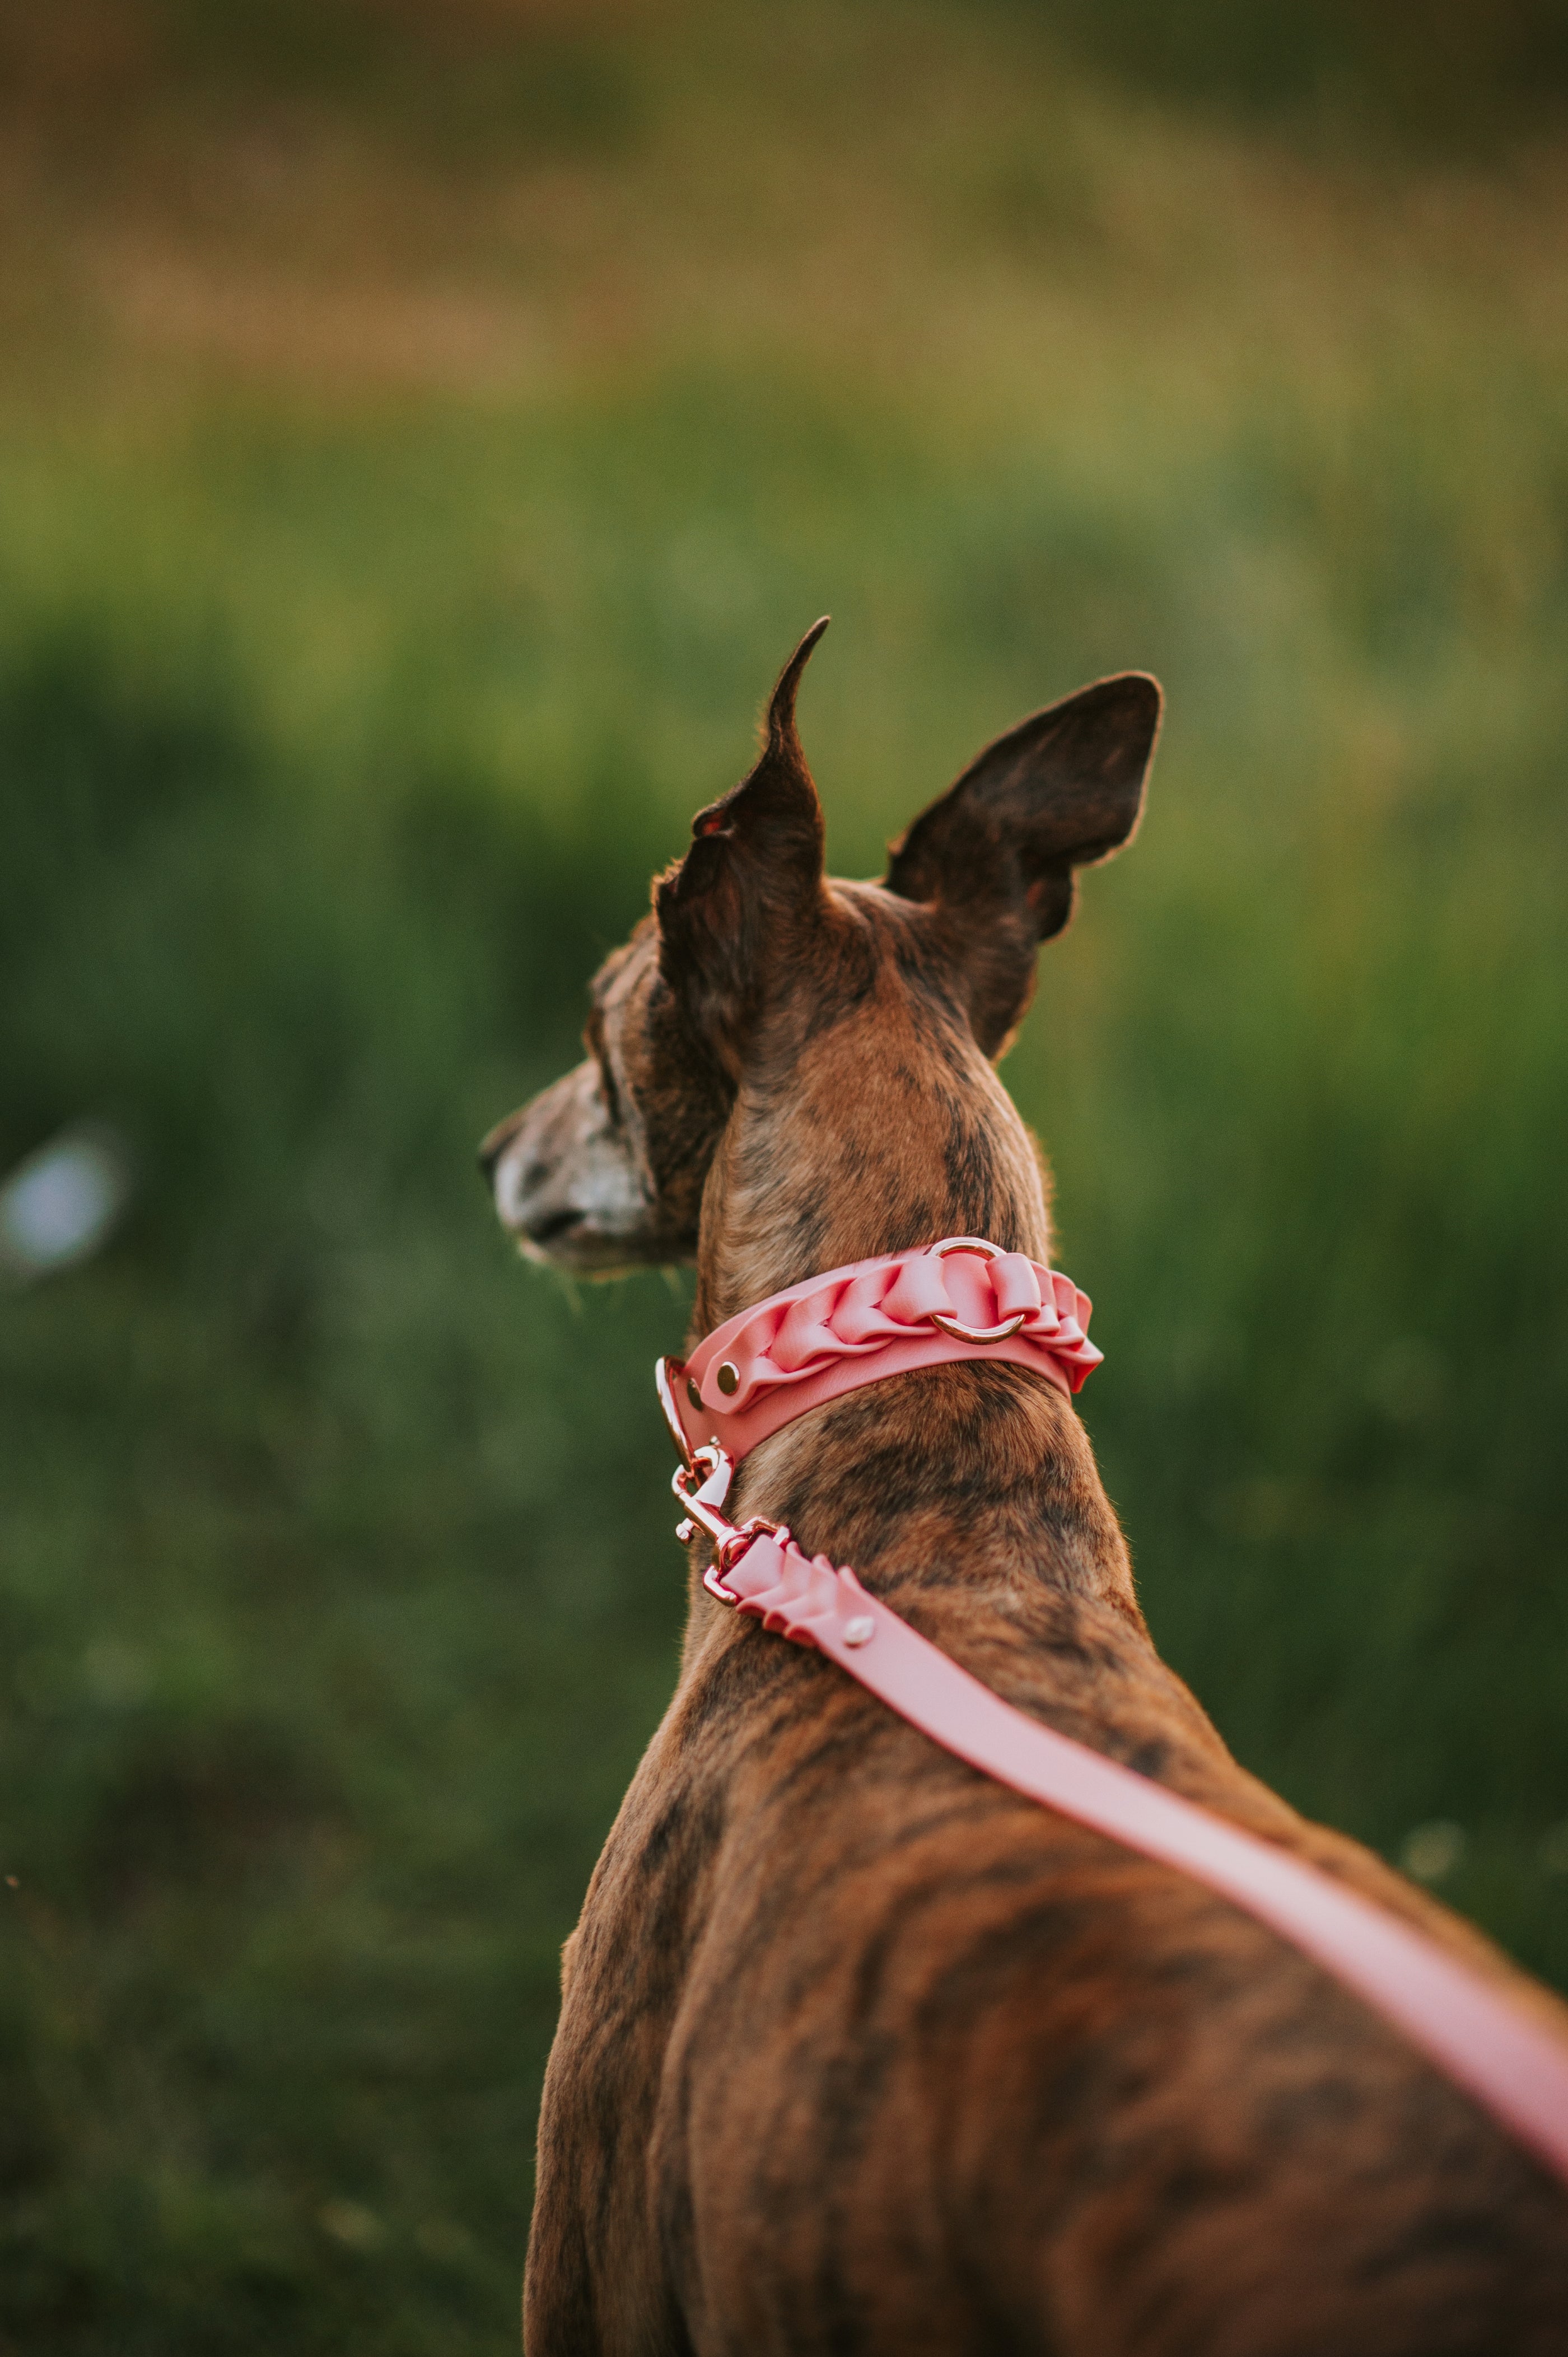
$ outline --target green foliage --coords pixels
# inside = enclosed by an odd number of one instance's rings
[[[67,138],[80,148],[121,136],[135,113],[126,97],[167,107],[195,100],[275,115],[277,109],[328,110],[375,126],[446,170],[488,169],[521,156],[615,156],[635,140],[639,126],[638,82],[607,27],[478,5],[451,0],[439,11],[381,5],[378,0],[229,0],[218,9],[200,0],[121,0],[113,15],[64,0],[48,23],[16,16],[0,28],[0,67],[48,113],[68,101]]]
[[[1349,0],[1280,0],[1265,8],[1246,0],[1189,0],[1177,9],[1134,0],[1010,0],[1077,51],[1119,77],[1208,102],[1244,108],[1414,144],[1463,150],[1506,145],[1560,114],[1568,91],[1568,11],[1560,0],[1387,0],[1371,9]]]

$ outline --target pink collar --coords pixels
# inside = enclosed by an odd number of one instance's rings
[[[737,1464],[756,1445],[800,1415],[865,1384],[915,1369],[986,1358],[1030,1368],[1069,1394],[1077,1392],[1103,1356],[1087,1337],[1091,1303],[1069,1280],[1026,1256],[979,1238],[951,1237],[931,1245],[842,1266],[779,1292],[722,1324],[695,1347],[688,1361],[660,1361],[659,1394],[683,1456],[714,1442]]]

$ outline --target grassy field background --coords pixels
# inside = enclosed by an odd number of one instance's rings
[[[1084,1400],[1157,1637],[1251,1769],[1391,1855],[1449,1860],[1442,1892],[1568,1987],[1568,1254],[1561,1178],[1568,1114],[1568,155],[1564,27],[1552,6],[1260,10],[998,5],[230,7],[62,5],[0,26],[0,1149],[7,1165],[82,1114],[118,1122],[139,1158],[135,1214],[96,1262],[2,1298],[0,2350],[413,2357],[510,2350],[557,1953],[618,1794],[671,1682],[682,1594],[650,1361],[682,1331],[682,1280],[572,1291],[510,1261],[471,1166],[478,1133],[573,1057],[585,976],[645,904],[647,876],[748,759],[756,707],[800,629],[833,610],[801,707],[839,869],[856,874],[989,734],[1101,671],[1153,667],[1171,698],[1145,830],[1056,947],[1007,1077],[1058,1171],[1062,1263],[1092,1294],[1108,1362]]]

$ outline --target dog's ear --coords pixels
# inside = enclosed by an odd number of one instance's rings
[[[823,616],[805,635],[780,675],[768,705],[763,746],[753,769],[733,790],[696,814],[687,856],[655,883],[654,895],[663,976],[725,1062],[733,1064],[773,978],[787,970],[808,937],[821,900],[825,832],[821,805],[795,727],[795,701],[802,672],[830,619]]]
[[[993,1054],[1023,1011],[1033,985],[1033,950],[1066,926],[1073,911],[1076,869],[1104,858],[1124,845],[1137,827],[1164,702],[1158,683],[1145,673],[1127,673],[1100,681],[1029,716],[983,749],[944,796],[927,808],[892,848],[886,887],[905,899],[936,905],[955,937],[954,947],[974,965],[972,1012],[983,1045]]]
[[[1062,930],[1072,913],[1075,869],[1108,856],[1127,842],[1137,825],[1162,710],[1161,690],[1150,675],[1131,672],[1101,681],[1027,717],[982,750],[945,795],[926,809],[892,849],[886,888],[911,900],[985,906],[1023,897],[1040,941]]]

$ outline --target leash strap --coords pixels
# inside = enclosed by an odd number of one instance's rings
[[[740,1611],[800,1644],[820,1650],[895,1711],[949,1751],[1013,1789],[1154,1859],[1186,1872],[1287,1938],[1369,2003],[1568,2182],[1568,2047],[1423,1934],[1293,1856],[1015,1709],[863,1587],[851,1570],[805,1556],[786,1533],[757,1532],[721,1577]]]
[[[932,1741],[1026,1797],[1201,1882],[1294,1943],[1380,2013],[1564,2182],[1568,2184],[1568,2043],[1421,1932],[1299,1858],[1015,1709],[863,1587],[852,1570],[805,1555],[783,1527],[730,1524],[722,1511],[734,1467],[715,1447],[675,1475],[674,1490],[690,1514],[682,1536],[699,1523],[718,1544],[704,1583],[717,1598],[794,1642],[821,1652]]]

